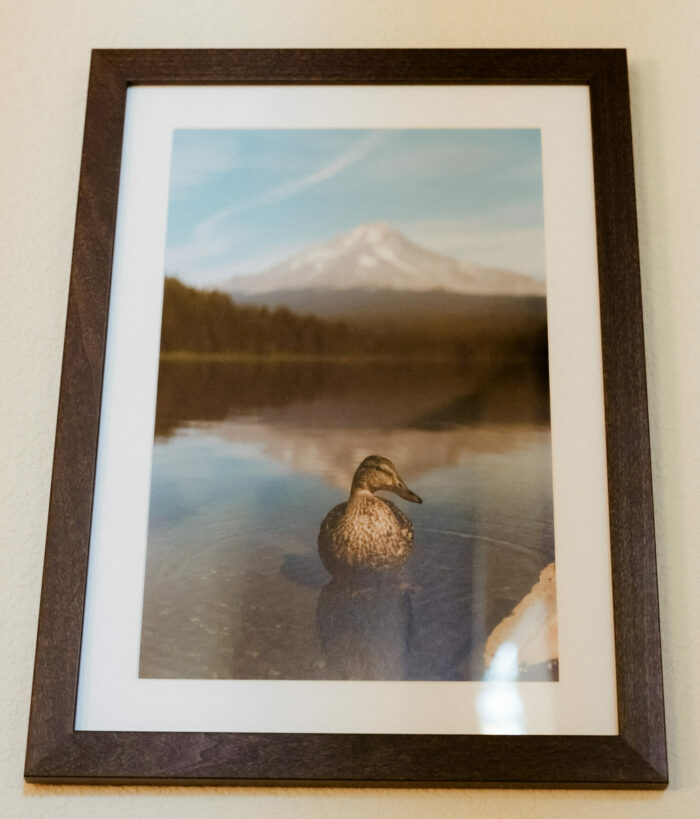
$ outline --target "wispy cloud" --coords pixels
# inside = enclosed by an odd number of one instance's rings
[[[195,227],[189,240],[184,244],[174,247],[166,247],[165,262],[166,271],[187,277],[190,272],[196,273],[198,268],[229,252],[246,237],[247,232],[230,225],[224,232],[219,224],[210,224],[209,220],[205,220]]]
[[[243,238],[230,223],[232,218],[246,212],[290,199],[306,190],[333,178],[360,161],[386,141],[389,136],[386,132],[374,131],[360,138],[347,149],[314,171],[272,187],[258,195],[243,202],[236,201],[199,222],[194,228],[188,241],[175,247],[168,247],[166,251],[166,269],[190,279],[202,279],[196,270],[201,264],[209,262],[231,250]],[[187,173],[182,172],[180,181],[194,179],[197,171],[197,164],[193,160]],[[210,164],[202,163],[202,167],[210,168]]]
[[[202,223],[201,227],[206,231],[215,230],[233,216],[289,199],[314,186],[331,179],[364,158],[388,138],[386,132],[373,132],[361,138],[347,150],[317,170],[275,186],[244,202],[235,202],[214,214]]]
[[[370,152],[387,140],[388,136],[386,132],[374,131],[360,139],[346,151],[338,156],[321,168],[304,176],[279,185],[266,192],[250,205],[251,208],[282,201],[297,195],[304,190],[334,177],[347,168],[366,157]]]
[[[273,246],[262,252],[251,255],[241,253],[232,261],[225,257],[220,257],[199,261],[197,265],[190,268],[188,272],[183,272],[184,268],[167,267],[168,272],[177,272],[180,279],[194,286],[207,286],[217,284],[235,276],[244,275],[251,275],[268,269],[291,258],[295,255],[308,248],[309,243],[301,240],[296,242],[282,244]]]
[[[177,195],[185,193],[188,189],[205,184],[218,175],[235,169],[239,162],[239,156],[232,143],[220,144],[212,142],[201,144],[181,145],[177,147],[176,158],[172,166],[170,183],[171,193]]]

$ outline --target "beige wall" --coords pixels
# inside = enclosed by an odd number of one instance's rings
[[[0,691],[0,814],[10,817],[167,816],[456,816],[589,817],[698,816],[700,811],[700,583],[700,377],[700,211],[699,206],[700,3],[695,0],[432,0],[198,0],[0,0],[0,361],[2,369],[0,444],[0,596],[2,631]],[[63,788],[23,786],[22,772],[34,645],[89,56],[91,47],[176,47],[350,46],[519,47],[626,46],[630,62],[656,504],[671,787],[665,794],[594,792],[400,791]]]

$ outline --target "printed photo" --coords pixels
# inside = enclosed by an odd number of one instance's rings
[[[172,149],[160,355],[139,667],[141,678],[290,680],[557,681],[559,677],[553,513],[541,139],[537,129],[233,130],[175,130]]]

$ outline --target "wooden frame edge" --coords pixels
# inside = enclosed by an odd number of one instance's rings
[[[377,786],[546,787],[663,788],[668,783],[641,303],[626,61],[624,50],[339,50],[99,50],[92,53],[65,342],[25,774],[27,782],[190,784],[332,784]],[[551,754],[562,740],[577,740],[581,749],[596,741],[614,754],[622,766],[618,778],[595,778],[607,769],[587,753],[588,776],[553,779],[369,779],[357,777],[229,777],[173,771],[139,776],[121,761],[120,775],[102,774],[105,758],[113,767],[127,751],[153,751],[173,742],[194,757],[217,746],[223,737],[299,738],[319,735],[152,734],[135,742],[130,734],[74,731],[74,724],[100,408],[123,121],[127,87],[133,84],[201,84],[216,83],[430,84],[456,83],[585,84],[590,87],[600,282],[613,575],[614,615],[620,731],[619,737],[527,737],[533,748]],[[342,735],[341,747],[374,748],[366,736],[392,740],[390,735]],[[474,746],[497,747],[480,735],[465,738]],[[627,321],[621,326],[616,316],[624,303]],[[102,764],[95,767],[93,754],[102,754]],[[645,658],[640,689],[640,656]],[[78,767],[66,771],[67,757]]]

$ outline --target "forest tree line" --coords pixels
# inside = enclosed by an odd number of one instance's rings
[[[169,354],[264,356],[430,358],[435,357],[467,359],[486,354],[507,357],[521,355],[547,357],[545,302],[540,305],[542,314],[528,317],[526,300],[513,299],[506,306],[512,312],[499,316],[496,310],[481,307],[478,298],[469,313],[458,317],[426,312],[393,320],[365,318],[364,323],[301,314],[283,306],[273,307],[237,303],[226,293],[189,287],[174,277],[166,276],[160,353]]]
[[[299,315],[284,307],[272,309],[262,306],[236,304],[229,295],[216,291],[203,291],[185,285],[176,278],[166,277],[165,282],[161,348],[161,353],[190,352],[203,354],[220,353],[234,353],[258,355],[280,354],[321,355],[366,352],[368,347],[366,334],[351,330],[343,321],[328,321],[309,315]]]

